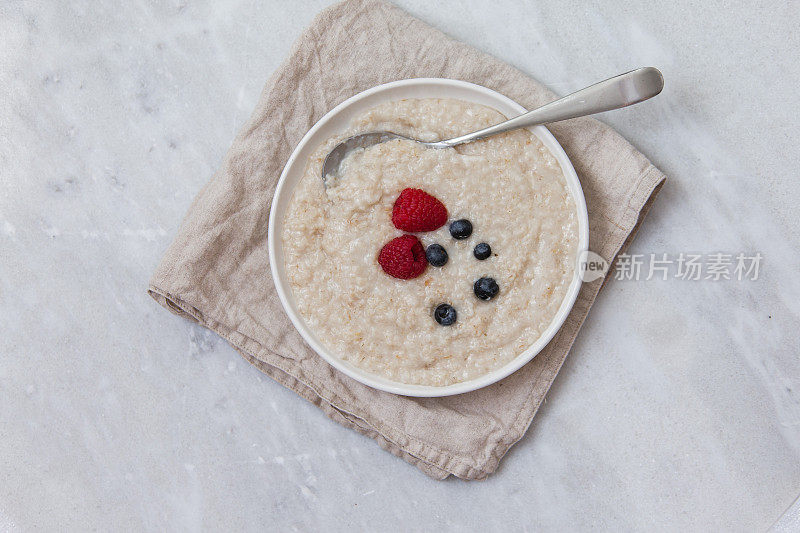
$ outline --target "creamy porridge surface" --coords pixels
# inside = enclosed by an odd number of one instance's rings
[[[355,119],[350,129],[319,147],[309,161],[288,208],[283,235],[286,271],[299,312],[318,339],[339,357],[363,369],[397,382],[441,386],[472,379],[503,366],[535,342],[553,319],[572,280],[577,250],[577,218],[575,204],[556,158],[527,130],[515,131],[453,149],[428,149],[409,141],[390,141],[352,154],[343,163],[334,185],[325,190],[320,177],[322,159],[339,140],[359,132],[387,130],[426,140],[450,138],[500,122],[506,117],[487,107],[451,99],[398,100],[375,107]],[[446,248],[450,259],[443,268],[429,266],[421,276],[405,281],[388,276],[377,262],[377,255],[385,243],[404,233],[392,226],[392,207],[400,192],[407,187],[422,189],[445,203],[450,221],[466,217],[475,229],[467,240],[454,240],[446,225],[435,231],[416,234],[425,247],[436,242]],[[484,275],[496,279],[501,292],[490,301],[479,300],[473,292],[473,282]],[[433,309],[442,302],[452,305],[459,315],[455,324],[444,328],[433,319]],[[483,241],[491,246],[492,256],[481,262],[473,256],[473,247]]]

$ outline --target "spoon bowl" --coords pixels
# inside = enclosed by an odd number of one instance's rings
[[[413,141],[424,145],[430,148],[445,148],[451,146],[443,142],[426,142],[396,133],[387,131],[377,131],[354,135],[337,144],[328,154],[324,160],[322,173],[323,181],[326,187],[330,186],[337,175],[340,166],[345,157],[355,150],[360,149],[364,149],[377,144],[397,139]]]

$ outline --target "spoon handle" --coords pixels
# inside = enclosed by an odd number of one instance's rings
[[[662,75],[659,70],[653,67],[643,67],[602,81],[499,124],[469,134],[435,143],[440,145],[453,146],[481,139],[511,130],[584,116],[624,107],[641,102],[659,94],[663,88],[664,83]]]

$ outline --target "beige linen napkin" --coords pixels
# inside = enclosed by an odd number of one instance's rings
[[[337,372],[306,346],[284,313],[271,280],[267,248],[267,223],[271,199],[284,163],[307,130],[331,108],[356,93],[385,82],[412,77],[442,77],[464,80],[495,89],[531,109],[552,99],[553,94],[521,71],[455,40],[390,5],[377,0],[352,0],[325,9],[299,38],[288,58],[268,80],[253,115],[235,140],[220,169],[198,195],[152,279],[149,292],[161,305],[220,334],[256,367],[323,410],[330,418],[371,438],[383,448],[413,464],[430,476],[441,480],[450,474],[467,479],[482,479],[495,470],[506,451],[522,437],[559,370],[603,281],[584,284],[569,318],[554,339],[532,362],[501,382],[473,393],[438,399],[416,399],[375,391]],[[664,179],[663,174],[612,129],[592,119],[577,119],[550,127],[572,160],[583,185],[589,209],[590,248],[609,260],[629,242]],[[369,42],[369,54],[361,48]]]

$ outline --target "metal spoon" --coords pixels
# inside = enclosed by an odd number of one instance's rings
[[[624,107],[644,101],[660,93],[664,84],[663,77],[659,70],[653,67],[644,67],[613,77],[590,86],[511,119],[475,132],[449,139],[435,142],[425,142],[392,132],[382,131],[359,134],[346,139],[333,148],[326,157],[323,165],[322,174],[323,183],[327,188],[329,177],[335,176],[343,159],[353,150],[368,147],[394,139],[412,140],[431,148],[447,148],[482,139],[511,130],[584,116]]]

